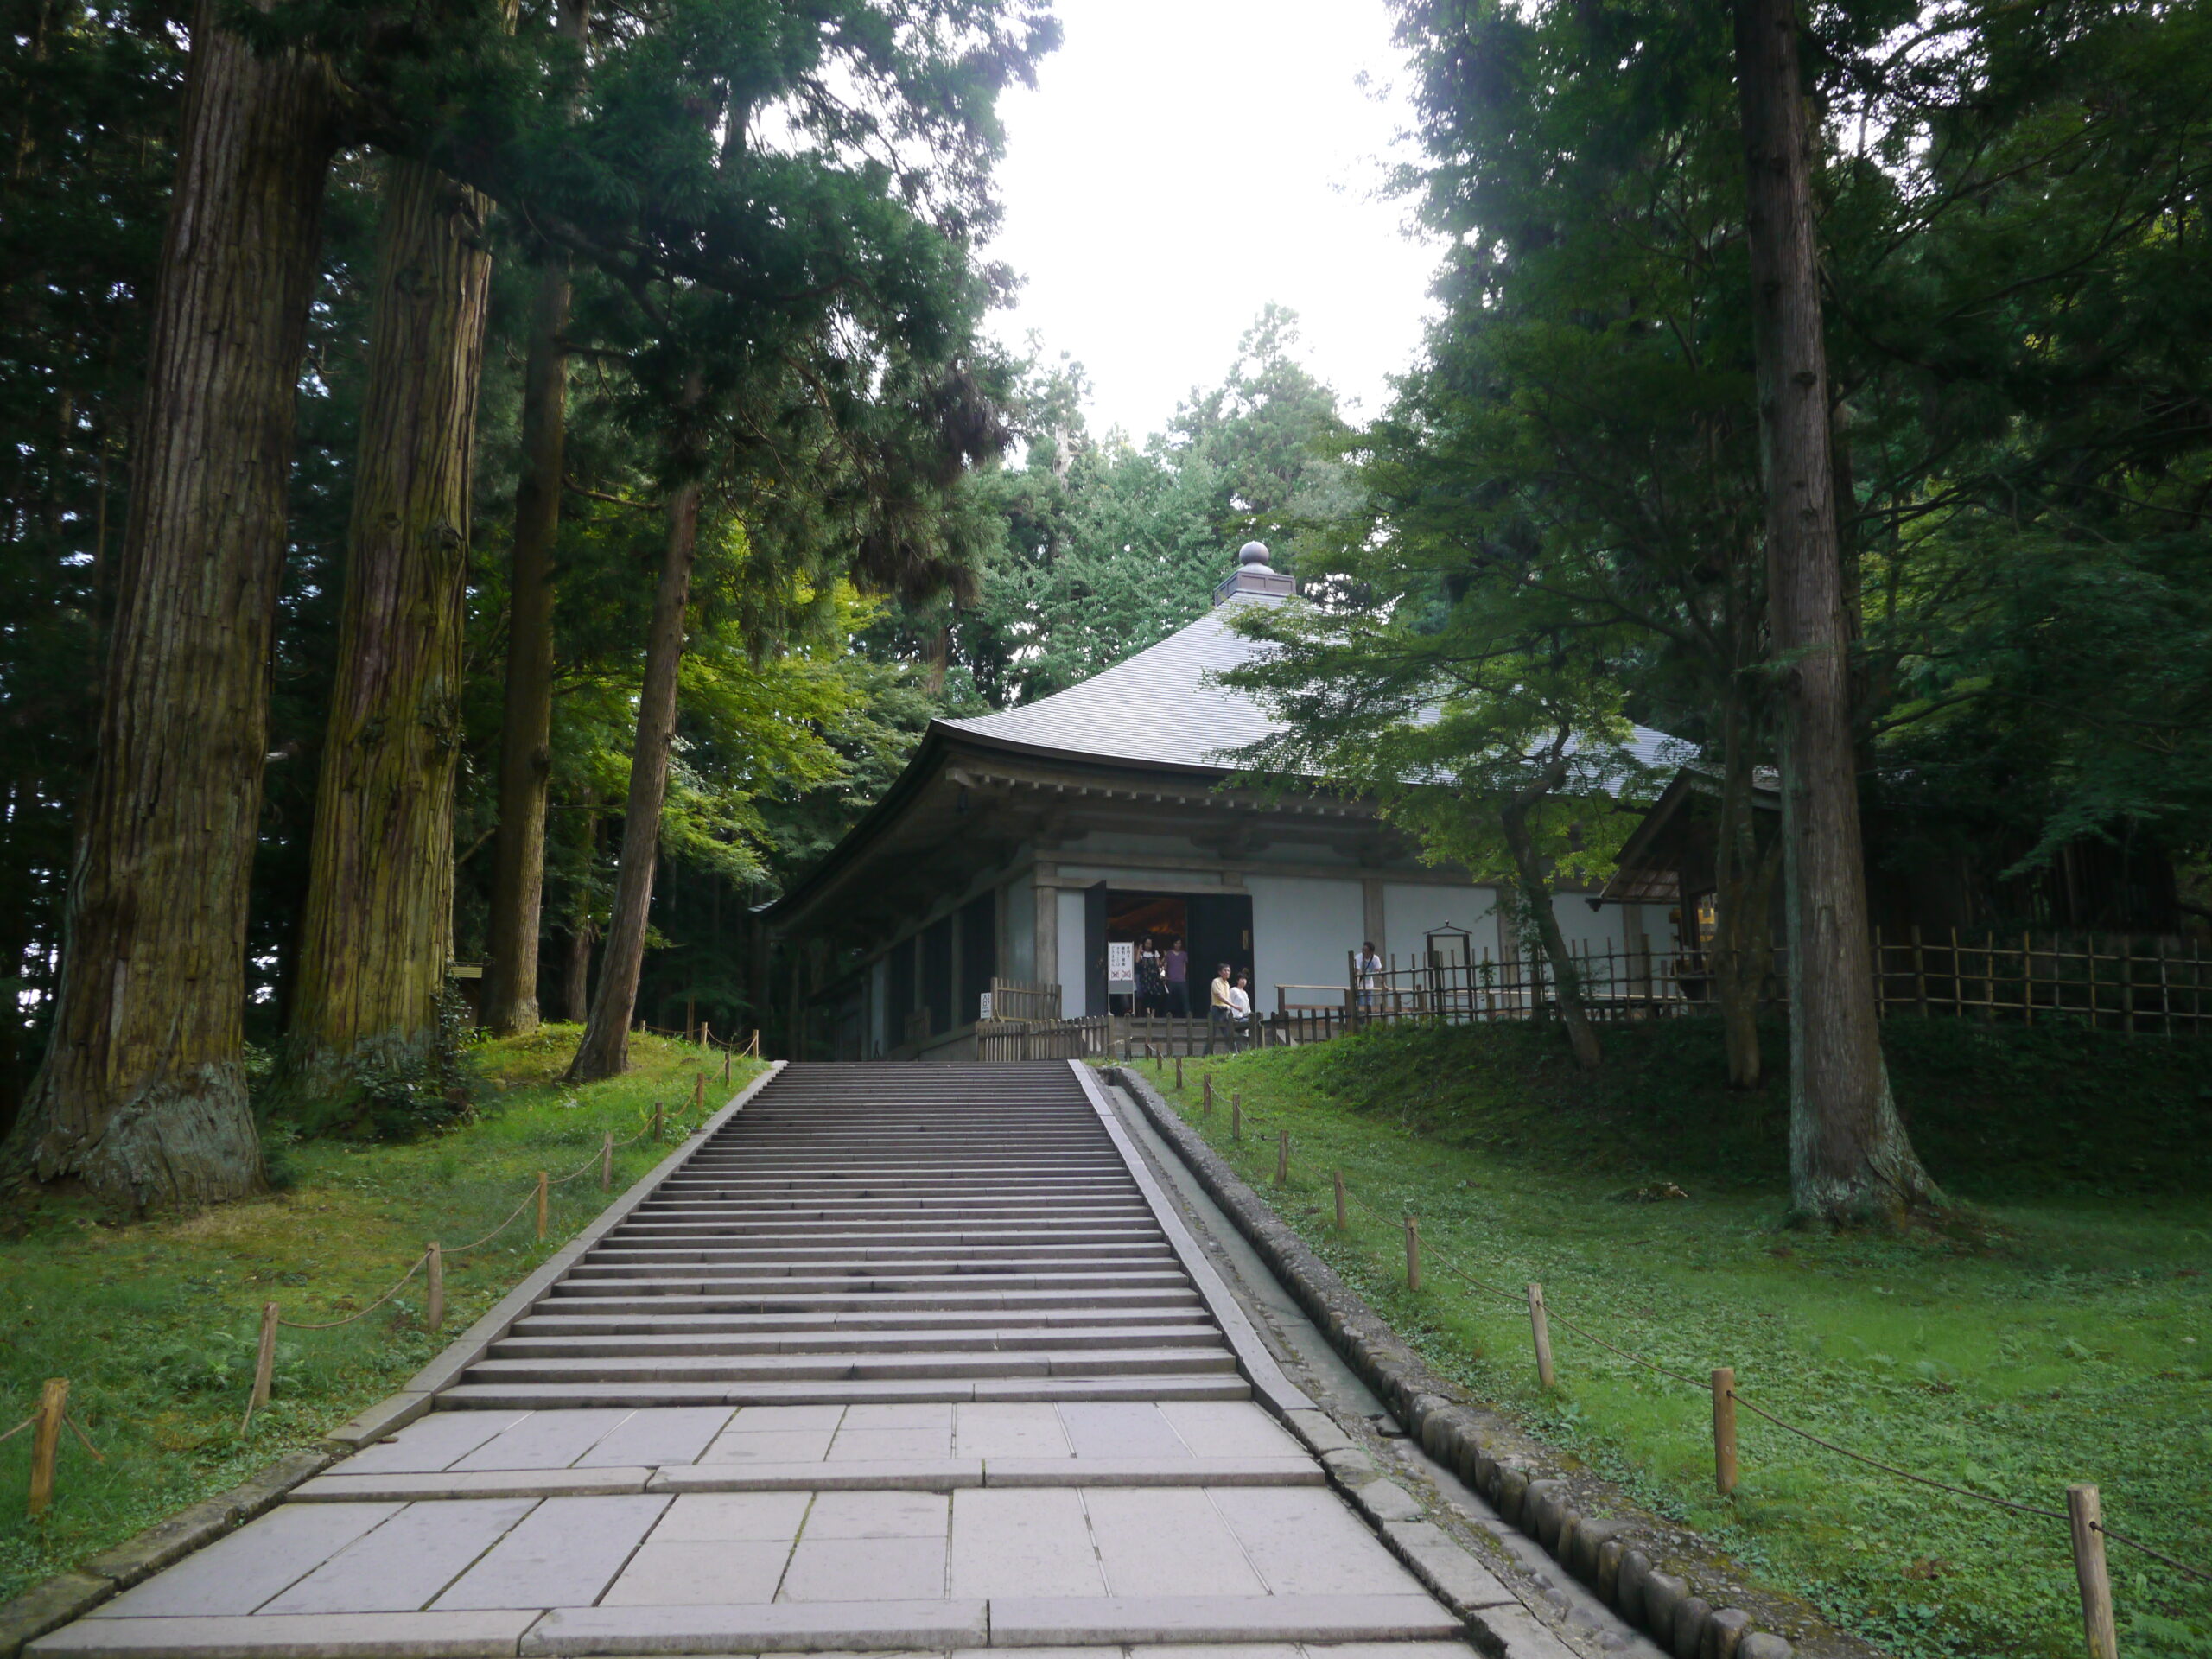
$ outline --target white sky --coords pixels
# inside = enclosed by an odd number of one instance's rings
[[[1404,77],[1382,0],[1058,0],[1065,41],[1042,66],[1036,92],[1016,91],[1002,104],[1009,144],[1001,175],[1007,219],[993,251],[1027,278],[1014,307],[997,318],[997,333],[1017,347],[1033,328],[1050,353],[1067,352],[1085,366],[1096,391],[1089,420],[1097,434],[1118,424],[1136,439],[1162,427],[1192,388],[1219,383],[1243,332],[1270,299],[1300,315],[1302,360],[1344,397],[1352,419],[1380,412],[1388,374],[1408,367],[1430,305],[1426,291],[1440,251],[1404,236],[1405,205],[1376,198],[1384,163],[1408,118],[1402,103],[1355,84],[1362,71],[1386,88]]]

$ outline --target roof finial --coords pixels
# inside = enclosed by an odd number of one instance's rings
[[[1239,551],[1238,559],[1240,567],[1268,567],[1269,551],[1264,543],[1255,540],[1245,543]]]

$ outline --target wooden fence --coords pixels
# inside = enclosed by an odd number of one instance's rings
[[[2129,1033],[2191,1034],[2212,1021],[2212,957],[2200,943],[2169,936],[1962,933],[1954,929],[1935,937],[1915,927],[1902,941],[1875,930],[1870,968],[1879,1014],[1941,1014],[2023,1021],[2062,1020]],[[1557,974],[1541,959],[1492,960],[1482,958],[1385,959],[1382,969],[1363,975],[1348,958],[1352,988],[1278,986],[1278,1016],[1294,1041],[1322,1040],[1355,1025],[1415,1019],[1465,1024],[1525,1017],[1557,1007]],[[1572,968],[1592,1019],[1613,1022],[1712,1012],[1717,1002],[1710,959],[1695,953],[1609,948],[1575,952]],[[1778,948],[1771,953],[1759,1001],[1777,1007],[1788,1002],[1787,957]]]
[[[978,1021],[975,1027],[975,1058],[982,1063],[1109,1058],[1113,1052],[1107,1017],[1032,1021]]]
[[[1061,987],[1056,983],[1031,983],[993,977],[989,983],[992,1020],[999,1021],[1058,1021],[1063,1018]]]

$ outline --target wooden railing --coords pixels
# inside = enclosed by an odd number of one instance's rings
[[[975,1027],[975,1058],[979,1062],[988,1063],[1104,1058],[1112,1054],[1109,1017],[1019,1022],[979,1021]]]
[[[1024,982],[993,977],[989,986],[993,1020],[999,1021],[1057,1021],[1062,1019],[1062,992],[1059,984]]]

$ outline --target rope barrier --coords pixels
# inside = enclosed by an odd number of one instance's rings
[[[1843,1446],[1777,1416],[1732,1387],[1727,1395],[1757,1416],[1787,1433],[1853,1460],[1913,1483],[2015,1513],[2038,1518],[2069,1522],[2071,1517],[2064,1511],[2004,1499],[1922,1475]],[[1712,1385],[1613,1344],[1567,1320],[1548,1306],[1548,1321],[1617,1356],[1704,1394]],[[2124,1535],[2114,1532],[2100,1520],[2090,1523],[2093,1529],[2113,1543],[2138,1551],[2196,1582],[2212,1583],[2212,1572],[2192,1567]],[[1519,1307],[1524,1298],[1478,1278],[1438,1252],[1432,1259],[1446,1274]],[[1386,1226],[1394,1224],[1345,1183],[1344,1191],[1352,1205],[1370,1218]],[[1283,1119],[1264,1119],[1248,1109],[1242,1112],[1244,1123],[1255,1128],[1268,1122],[1281,1125]]]
[[[392,1299],[428,1261],[428,1254],[425,1250],[392,1287],[374,1301],[353,1313],[336,1320],[326,1322],[298,1322],[279,1318],[277,1323],[281,1327],[302,1330],[327,1330],[353,1323]]]

